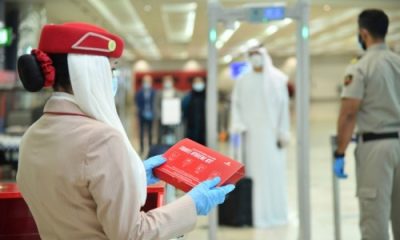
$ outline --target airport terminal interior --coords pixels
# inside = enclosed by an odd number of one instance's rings
[[[265,169],[265,175],[272,174],[272,183],[258,183],[253,177],[253,193],[256,188],[258,193],[252,198],[265,197],[283,194],[276,207],[286,211],[286,220],[279,224],[258,224],[260,219],[234,224],[223,220],[221,215],[228,214],[219,209],[219,218],[215,210],[208,216],[200,216],[194,230],[177,239],[194,240],[341,240],[361,239],[359,224],[360,212],[356,195],[355,142],[351,143],[346,152],[346,179],[335,179],[333,171],[333,153],[336,149],[331,139],[336,135],[343,86],[349,84],[345,71],[365,54],[359,42],[357,17],[365,9],[381,9],[386,13],[390,22],[385,44],[396,54],[400,55],[400,0],[181,0],[0,0],[0,195],[0,229],[0,239],[38,239],[36,227],[27,226],[28,217],[22,221],[11,214],[10,208],[5,206],[7,187],[16,182],[21,139],[28,128],[43,116],[43,108],[53,91],[50,87],[31,94],[23,88],[18,72],[17,58],[37,48],[43,25],[82,22],[97,25],[122,38],[125,42],[123,54],[112,70],[116,109],[129,139],[135,150],[143,160],[161,153],[185,137],[211,147],[224,155],[249,165],[246,178],[251,180],[258,165],[258,174],[264,175],[264,167],[280,166],[283,170]],[[264,68],[276,70],[285,80],[283,95],[287,101],[281,106],[273,99],[276,92],[262,97],[266,84],[244,86],[246,81],[251,82],[251,73],[258,60]],[[282,108],[287,108],[287,115],[278,116],[269,110],[266,123],[259,131],[267,133],[257,139],[244,132],[253,130],[251,124],[242,129],[237,116],[241,114],[246,121],[263,121],[258,109],[259,99],[274,102],[274,111],[285,112]],[[271,122],[282,125],[287,121],[286,139],[278,142],[279,153],[258,150],[274,135],[275,128]],[[157,208],[183,195],[184,191],[163,184],[163,201],[157,203]],[[259,208],[249,196],[243,196],[246,206],[253,207],[253,220]],[[242,206],[230,203],[231,211]],[[266,72],[264,76],[268,79],[274,76]],[[114,50],[115,46],[108,44],[108,50]],[[12,207],[23,207],[21,202]],[[240,102],[242,109],[234,108]],[[265,58],[254,58],[254,54]],[[258,147],[248,147],[250,143]],[[247,214],[240,211],[236,214]]]

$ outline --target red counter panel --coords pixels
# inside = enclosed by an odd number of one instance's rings
[[[15,183],[0,183],[0,239],[15,240],[40,240],[37,228],[33,218]],[[164,201],[164,184],[158,184],[148,187],[148,194],[146,203],[142,210],[147,211],[162,206]]]

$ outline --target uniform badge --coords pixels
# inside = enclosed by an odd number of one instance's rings
[[[350,74],[348,75],[346,75],[344,81],[344,85],[347,86],[351,84],[353,80],[353,76]]]

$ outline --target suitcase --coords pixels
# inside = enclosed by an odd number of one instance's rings
[[[222,225],[238,227],[248,226],[252,226],[252,179],[245,177],[236,184],[236,189],[231,193],[227,197],[227,198],[223,204],[219,206],[219,224]],[[245,164],[244,154],[243,143],[245,139],[245,134],[232,134],[230,137],[230,153],[231,157]]]
[[[160,127],[164,128],[164,130],[168,130],[164,133],[164,135],[162,131],[159,132],[160,136],[159,137],[159,143],[154,145],[150,146],[149,151],[147,157],[149,158],[156,155],[160,155],[165,153],[169,148],[177,142],[177,137],[174,131],[174,127],[170,126],[164,126],[160,125]]]
[[[224,203],[219,206],[219,224],[222,225],[238,227],[252,226],[252,180],[249,178],[244,178],[238,182],[234,191],[228,195]]]

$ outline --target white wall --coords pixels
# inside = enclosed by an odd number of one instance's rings
[[[220,65],[222,66],[219,66],[218,79],[218,88],[223,91],[230,92],[228,91],[232,91],[235,82],[236,81],[232,80],[229,66],[224,65]]]
[[[311,58],[311,100],[328,100],[337,99],[339,95],[338,90],[339,85],[343,83],[345,68],[350,64],[351,60],[354,56],[349,55],[341,56],[319,56]]]

